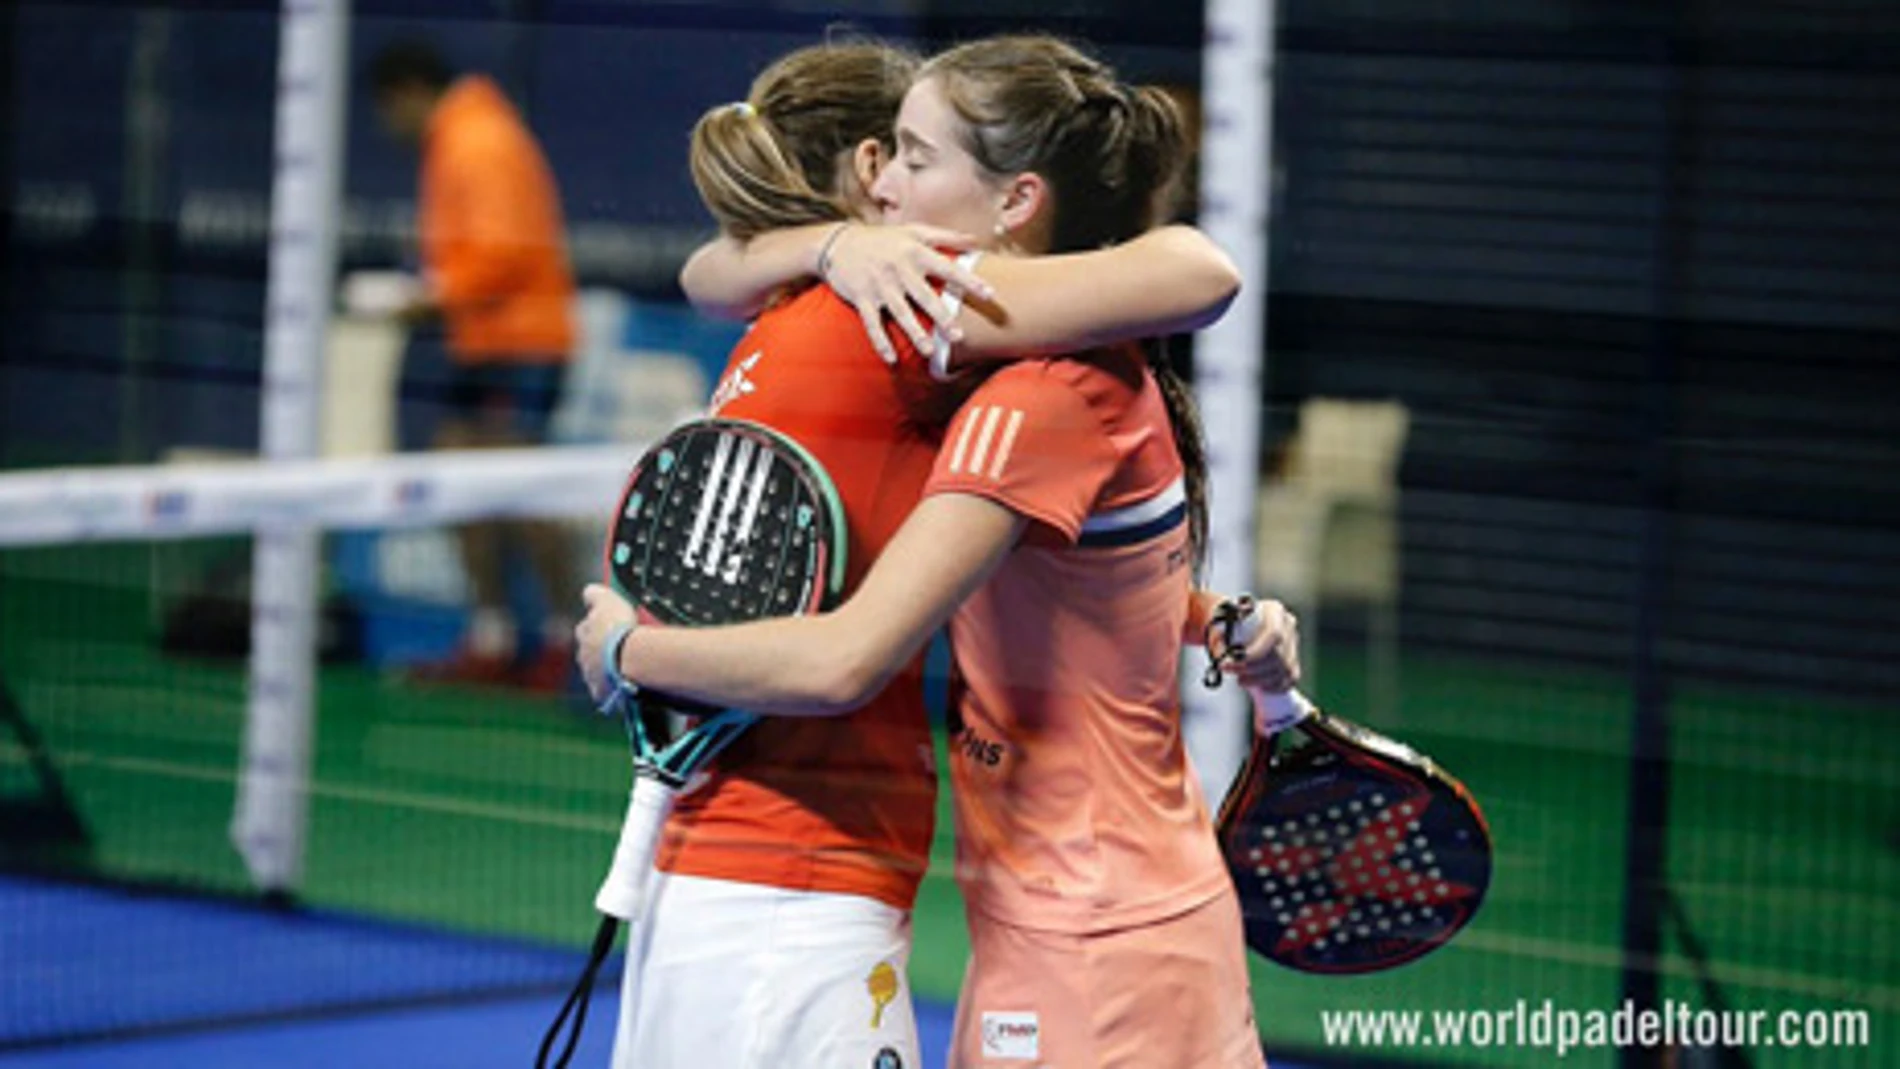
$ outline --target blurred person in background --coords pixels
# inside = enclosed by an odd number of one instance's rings
[[[438,53],[424,43],[402,42],[383,49],[369,67],[369,82],[381,123],[397,142],[421,149],[418,225],[422,278],[391,310],[412,325],[440,319],[452,367],[441,395],[444,409],[431,444],[441,450],[543,445],[576,340],[573,280],[558,189],[542,150],[516,109],[492,80],[477,74],[455,75]],[[423,674],[447,680],[521,684],[540,689],[559,689],[569,677],[572,616],[566,613],[574,572],[564,531],[548,520],[510,520],[464,525],[457,535],[472,594],[472,612],[457,655]],[[509,598],[506,568],[511,550],[525,553],[538,580],[546,614],[537,644],[523,642]]]

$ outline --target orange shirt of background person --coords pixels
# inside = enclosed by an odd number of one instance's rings
[[[452,357],[464,364],[505,363],[552,364],[568,360],[576,337],[573,308],[575,286],[567,258],[563,218],[557,188],[542,151],[516,110],[490,79],[472,74],[454,82],[431,114],[423,141],[419,219],[421,252],[432,302],[442,310]]]

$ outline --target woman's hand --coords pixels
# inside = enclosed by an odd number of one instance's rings
[[[1243,685],[1260,688],[1270,693],[1282,693],[1292,690],[1300,680],[1298,619],[1282,602],[1271,599],[1255,599],[1250,619],[1242,621],[1236,628],[1241,634],[1251,633],[1242,650],[1230,651],[1225,648],[1224,637],[1217,631],[1212,652],[1216,657],[1224,674],[1237,677]]]
[[[919,312],[954,344],[962,336],[933,280],[988,301],[992,296],[989,284],[954,260],[953,254],[976,247],[970,236],[944,229],[920,225],[879,225],[848,223],[827,239],[818,264],[820,276],[838,295],[857,309],[874,348],[888,364],[898,360],[883,323],[886,315],[897,322],[920,351],[929,351],[931,332],[918,317]]]
[[[622,624],[630,626],[636,622],[632,605],[614,591],[600,584],[588,584],[582,593],[587,612],[575,628],[576,660],[591,695],[597,703],[605,701],[614,686],[607,677],[604,645]]]

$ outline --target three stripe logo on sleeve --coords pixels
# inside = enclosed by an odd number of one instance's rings
[[[1011,454],[1024,417],[1024,410],[991,405],[979,405],[968,408],[957,431],[949,469],[950,473],[983,476],[994,481],[1000,479]]]

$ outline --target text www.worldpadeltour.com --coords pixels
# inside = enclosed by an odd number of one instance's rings
[[[1730,1048],[1743,1050],[1781,1048],[1831,1049],[1864,1048],[1871,1044],[1869,1012],[1855,1009],[1713,1010],[1667,1000],[1659,1007],[1640,1008],[1627,1001],[1615,1010],[1580,1010],[1557,1006],[1551,1001],[1519,1000],[1509,1007],[1466,1010],[1353,1010],[1321,1011],[1324,1043],[1341,1047],[1531,1049],[1550,1051],[1560,1057],[1577,1050],[1612,1048]]]

